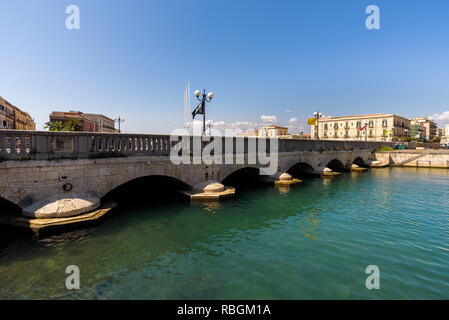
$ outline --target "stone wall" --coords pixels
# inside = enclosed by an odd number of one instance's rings
[[[417,167],[440,168],[449,168],[449,151],[425,150],[420,151],[416,150],[417,151],[403,151],[381,152],[376,152],[375,154],[376,160],[393,165],[401,165],[405,167]]]

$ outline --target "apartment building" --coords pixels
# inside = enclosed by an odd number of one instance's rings
[[[50,114],[49,119],[51,123],[60,122],[63,124],[65,124],[71,120],[76,120],[79,127],[76,131],[97,132],[99,127],[97,123],[85,117],[83,113],[79,111],[70,111],[68,112],[54,111]]]
[[[35,130],[35,123],[31,116],[26,112],[23,111],[17,107],[13,105],[6,100],[0,96],[0,129],[19,130]]]
[[[419,118],[414,118],[410,120],[413,121],[419,124],[424,127],[425,131],[425,133],[424,138],[430,140],[434,139],[437,135],[437,126],[435,122],[427,117],[417,117]]]
[[[410,123],[410,137],[422,139],[425,139],[426,135],[426,129],[423,124],[415,120],[411,120]]]
[[[311,137],[326,140],[339,140],[384,141],[391,141],[393,137],[408,137],[410,133],[410,120],[394,114],[369,114],[367,115],[360,115],[341,117],[328,117],[319,119],[318,124],[318,135],[317,132],[317,125],[311,125]]]
[[[92,114],[84,113],[80,111],[68,111],[70,112],[53,111],[50,115],[49,119],[51,123],[60,122],[64,124],[71,120],[77,120],[79,127],[76,131],[95,132],[118,132],[113,125],[115,124],[114,120],[107,117],[101,114]]]
[[[275,125],[270,125],[268,126],[262,127],[258,129],[257,135],[258,137],[277,138],[284,137],[288,136],[288,128]]]
[[[84,117],[98,124],[98,132],[102,132],[117,133],[119,132],[119,130],[115,128],[115,121],[112,119],[101,114],[95,114],[83,113]]]

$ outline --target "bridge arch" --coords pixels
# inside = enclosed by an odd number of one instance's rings
[[[347,170],[347,169],[341,161],[337,159],[333,159],[327,163],[326,167],[327,167],[332,170],[338,172],[342,172]]]
[[[178,194],[182,191],[186,191],[191,190],[191,186],[182,180],[166,175],[148,175],[135,178],[127,181],[113,188],[102,197],[102,201],[113,200],[118,202],[122,201],[131,202],[143,202],[150,198],[156,198],[163,196]]]
[[[366,167],[368,166],[366,162],[363,158],[359,156],[360,157],[356,157],[352,162],[352,164],[355,164],[359,166],[360,167]]]
[[[306,162],[298,162],[290,167],[287,171],[287,173],[288,173],[294,177],[302,175],[306,174],[305,175],[313,173],[315,171],[313,166]]]
[[[0,215],[4,215],[19,214],[22,212],[22,209],[16,204],[11,201],[4,198],[0,196],[0,206],[1,210],[0,211]]]
[[[245,167],[247,166],[243,167],[237,168],[227,174],[221,181],[224,185],[232,185],[239,182],[245,182],[244,179],[247,182],[253,182],[259,179],[260,177],[260,169],[256,167]]]

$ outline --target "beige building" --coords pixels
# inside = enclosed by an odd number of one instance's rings
[[[286,127],[282,127],[275,125],[270,125],[268,126],[262,127],[258,129],[258,137],[277,138],[284,137],[288,136],[288,128]]]
[[[425,128],[425,132],[424,138],[431,140],[435,138],[437,135],[437,126],[435,122],[427,117],[418,117],[420,118],[416,118],[412,119],[412,121],[416,121],[416,123],[418,123]]]
[[[446,124],[444,129],[443,132],[443,136],[441,138],[441,143],[445,144],[448,143],[449,143],[449,124]]]
[[[114,133],[119,132],[119,130],[115,128],[115,124],[114,120],[105,116],[101,114],[95,114],[83,113],[84,117],[98,124],[98,132],[107,132]]]
[[[21,110],[18,107],[14,106],[6,100],[0,96],[0,129],[21,130],[35,130],[35,122],[28,113]]]
[[[318,124],[318,138],[324,140],[339,140],[384,141],[392,141],[393,137],[408,137],[410,133],[410,120],[393,114],[370,114],[366,115],[361,115],[341,117],[328,117],[319,119]],[[315,140],[317,136],[316,129],[316,125],[311,125],[311,135]]]
[[[236,134],[236,137],[257,137],[258,135],[258,131],[257,129],[255,130],[247,130],[240,133]]]

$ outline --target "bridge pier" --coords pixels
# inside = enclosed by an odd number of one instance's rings
[[[56,195],[35,202],[22,210],[23,215],[30,218],[40,219],[57,218],[63,218],[75,216],[90,212],[96,209],[100,206],[101,200],[95,196],[87,195],[70,194],[61,197]]]
[[[282,186],[288,186],[302,182],[302,180],[295,178],[293,178],[290,174],[286,173],[282,173],[280,174],[279,174],[278,178],[279,179],[274,181],[274,185],[277,187]]]
[[[342,175],[342,173],[340,172],[333,171],[333,170],[327,167],[326,167],[320,172],[320,176],[323,178],[327,178],[334,177]]]
[[[357,164],[352,164],[351,167],[351,172],[364,172],[368,170],[368,168],[358,166]]]
[[[184,191],[184,194],[189,195],[191,202],[197,202],[218,201],[235,196],[235,188],[231,187],[227,187],[220,183],[214,180],[211,180],[197,184],[191,191]]]

